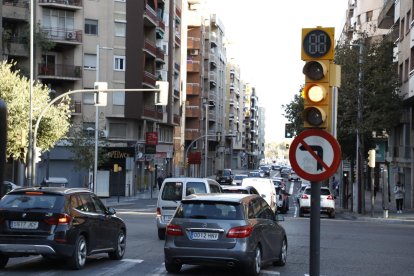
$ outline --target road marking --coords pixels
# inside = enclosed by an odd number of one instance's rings
[[[261,270],[260,273],[260,275],[280,275],[280,272],[274,271],[265,270]]]
[[[140,263],[141,263],[145,260],[137,259],[123,259],[120,261],[125,262]]]

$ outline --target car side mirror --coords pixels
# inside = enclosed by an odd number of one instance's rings
[[[112,215],[116,214],[116,210],[112,207],[109,207],[108,210],[108,215]]]

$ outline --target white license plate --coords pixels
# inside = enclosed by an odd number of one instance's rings
[[[11,228],[16,229],[37,229],[38,227],[38,222],[36,221],[11,221]]]
[[[166,223],[169,223],[171,221],[172,217],[172,215],[164,215],[163,218]]]
[[[197,240],[218,240],[218,233],[202,232],[192,232],[192,239]]]

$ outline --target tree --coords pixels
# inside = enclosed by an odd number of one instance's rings
[[[304,107],[304,101],[301,95],[301,92],[303,88],[302,86],[299,91],[299,93],[294,95],[294,99],[289,104],[283,105],[281,106],[284,110],[284,115],[288,120],[291,123],[289,131],[292,133],[296,133],[299,134],[304,129],[303,124],[304,124],[302,114]]]
[[[29,122],[30,104],[29,100],[30,96],[30,81],[25,77],[20,75],[18,71],[13,71],[12,67],[16,64],[8,63],[4,61],[0,63],[0,98],[4,100],[7,106],[8,116],[7,128],[8,136],[6,152],[6,156],[15,160],[20,160],[24,162],[27,153],[28,147]],[[40,122],[37,138],[37,145],[43,151],[47,150],[53,147],[56,142],[65,136],[69,129],[70,125],[70,99],[66,97],[50,107],[43,118]],[[37,82],[33,85],[32,98],[32,113],[33,123],[32,121],[33,131],[37,119],[42,111],[50,101],[49,94],[49,88],[45,85]]]

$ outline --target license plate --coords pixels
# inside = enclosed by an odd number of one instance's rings
[[[172,217],[172,215],[164,215],[163,217],[165,222],[168,223],[171,221]]]
[[[38,222],[36,221],[11,221],[11,228],[14,229],[37,229],[38,227]]]
[[[218,240],[218,233],[202,232],[192,232],[192,239],[197,240]]]

